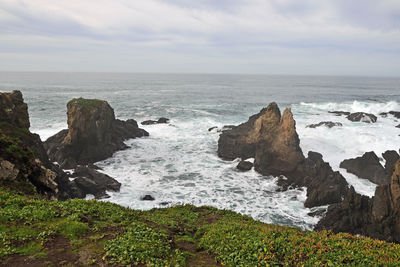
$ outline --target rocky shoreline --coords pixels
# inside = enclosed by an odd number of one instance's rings
[[[237,168],[241,171],[247,171],[253,168],[262,175],[278,177],[279,190],[286,190],[291,187],[307,187],[307,198],[303,206],[309,208],[329,205],[328,210],[317,225],[316,229],[329,229],[335,232],[346,232],[365,235],[389,241],[400,242],[400,221],[396,218],[400,210],[399,177],[400,165],[399,154],[394,150],[386,151],[382,156],[386,163],[382,167],[380,158],[373,152],[367,152],[361,157],[343,160],[341,167],[363,179],[367,179],[379,185],[373,198],[359,195],[339,172],[333,170],[320,153],[309,151],[306,158],[300,146],[300,140],[296,130],[296,123],[290,108],[281,113],[277,103],[271,103],[257,114],[250,117],[248,121],[237,126],[230,125],[220,129],[213,127],[208,130],[220,132],[217,154],[222,159],[227,160],[242,159]],[[128,139],[149,136],[148,132],[140,128],[135,120],[131,119],[126,121],[116,119],[112,107],[104,100],[77,98],[67,103],[68,128],[59,132],[42,143],[38,135],[31,133],[27,106],[23,100],[21,92],[15,90],[11,93],[0,93],[0,148],[0,181],[3,185],[13,187],[24,185],[24,190],[35,190],[50,199],[84,198],[88,193],[98,198],[108,197],[106,191],[119,191],[121,184],[113,178],[97,170],[93,163],[110,157],[114,152],[127,148],[124,141]],[[375,115],[366,113],[352,113],[341,111],[331,111],[339,116],[346,116],[350,121],[374,123],[378,120]],[[311,128],[324,126],[329,128],[342,126],[338,123],[325,121],[307,126]],[[142,122],[143,126],[169,122],[167,118]],[[392,111],[379,116],[397,116],[398,112]],[[62,169],[74,169],[73,173],[67,173]],[[152,196],[146,196],[143,200],[155,200]],[[254,163],[247,160],[254,157]]]

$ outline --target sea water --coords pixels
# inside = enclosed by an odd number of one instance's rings
[[[393,110],[400,111],[400,78],[305,76],[221,75],[193,74],[144,74],[110,73],[22,73],[2,72],[0,76],[0,91],[21,90],[29,107],[31,131],[38,133],[43,140],[67,127],[66,102],[75,97],[106,99],[114,109],[117,118],[124,119],[132,118],[138,121],[166,117],[170,119],[170,124],[140,126],[150,133],[150,137],[127,140],[130,149],[117,152],[110,158],[97,163],[105,173],[115,178],[123,184],[119,193],[109,192],[110,197],[106,200],[136,209],[148,209],[180,204],[207,205],[243,213],[263,222],[301,227],[310,230],[320,218],[307,215],[318,208],[310,209],[304,207],[306,188],[293,188],[285,192],[277,192],[276,178],[259,174],[253,170],[239,173],[236,168],[238,161],[223,161],[216,156],[219,132],[207,130],[211,127],[242,123],[273,101],[277,102],[281,110],[291,108],[295,119],[301,147],[305,155],[309,150],[320,152],[333,169],[341,172],[348,182],[361,194],[373,196],[376,185],[367,180],[358,178],[338,167],[343,159],[359,156],[368,151],[374,151],[379,155],[389,149],[399,150],[400,128],[395,127],[400,121],[390,115],[384,118],[377,114]],[[335,110],[372,113],[378,116],[377,123],[352,122],[343,117],[328,113]],[[321,127],[313,129],[305,126],[323,121],[341,122],[344,126],[331,128]],[[143,201],[139,199],[148,194],[155,197],[155,201]]]

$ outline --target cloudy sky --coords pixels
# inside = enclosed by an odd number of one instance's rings
[[[400,76],[400,0],[163,0],[0,0],[0,71],[102,71],[125,72],[191,72],[214,73],[296,74],[363,75],[386,76]]]

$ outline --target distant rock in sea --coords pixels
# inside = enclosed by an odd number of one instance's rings
[[[146,136],[149,134],[144,130],[139,128],[136,121],[131,119],[126,121],[115,119],[114,111],[109,104],[105,101],[94,99],[87,99],[79,98],[71,100],[67,105],[68,125],[68,130],[63,130],[45,141],[44,145],[51,160],[59,163],[61,168],[68,169],[74,168],[78,165],[84,165],[103,160],[111,156],[115,152],[127,148],[123,141],[127,139]]]
[[[170,120],[167,118],[162,117],[157,120],[148,120],[141,122],[142,125],[146,125],[161,124],[165,124],[169,122]]]
[[[361,112],[355,112],[357,113],[352,113],[347,116],[346,118],[351,121],[356,122],[374,123],[377,121],[377,117],[375,115],[367,113]]]
[[[317,124],[312,124],[305,126],[308,128],[316,128],[322,126],[324,126],[330,128],[337,126],[342,126],[342,123],[329,121],[325,121],[321,122]]]
[[[342,111],[328,111],[328,112],[333,114],[337,116],[341,116],[343,115],[347,116],[350,115],[350,112]]]

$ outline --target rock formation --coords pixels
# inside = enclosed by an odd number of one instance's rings
[[[308,128],[316,128],[321,126],[325,126],[329,128],[331,128],[337,126],[342,126],[342,123],[329,121],[324,121],[322,122],[321,122],[317,124],[312,124],[305,126]]]
[[[337,116],[339,116],[346,115],[344,116],[350,115],[350,112],[342,111],[328,111],[328,113],[331,113]]]
[[[378,115],[381,115],[383,117],[387,117],[388,114],[393,115],[395,118],[400,119],[400,112],[398,111],[391,111],[387,112],[383,112]]]
[[[106,159],[118,150],[124,149],[127,147],[124,143],[125,139],[148,136],[148,133],[144,130],[139,128],[135,120],[131,120],[123,121],[115,119],[114,111],[106,101],[91,99],[84,99],[80,98],[71,100],[67,105],[68,125],[68,130],[63,130],[46,140],[44,145],[51,160],[59,163],[62,168],[66,169],[70,169],[74,168],[78,165],[83,165]]]
[[[389,184],[392,171],[390,171],[390,174],[386,173],[384,168],[381,164],[377,155],[373,152],[366,152],[362,157],[358,157],[353,159],[346,159],[340,163],[340,167],[346,169],[350,173],[354,174],[361,178],[367,179],[376,184]],[[388,152],[387,157],[391,157],[390,152]],[[391,164],[393,165],[393,161]]]
[[[391,178],[390,184],[386,185],[379,185],[376,189],[374,197],[370,198],[359,194],[355,192],[354,188],[351,188],[342,203],[331,205],[328,210],[324,218],[315,226],[315,230],[330,229],[336,232],[348,232],[354,234],[358,234],[393,242],[400,242],[400,160],[398,160],[394,168]]]
[[[374,123],[377,121],[377,117],[375,115],[367,113],[361,112],[358,112],[354,113],[348,114],[346,118],[351,121],[356,122]]]
[[[282,116],[276,103],[270,103],[268,107],[261,110],[258,114],[251,116],[247,122],[223,132],[220,136],[218,143],[218,156],[226,160],[232,160],[239,157],[243,160],[254,157],[254,162],[255,170],[264,175],[285,176],[279,180],[279,183],[284,189],[291,185],[296,186],[307,186],[307,200],[305,204],[308,207],[330,204],[340,202],[347,191],[347,184],[345,180],[338,172],[334,172],[329,165],[323,161],[322,157],[319,153],[309,152],[307,160],[304,156],[300,147],[300,142],[295,127],[295,122],[290,109],[286,109]]]
[[[26,191],[30,191],[34,190],[52,199],[58,198],[65,193],[63,189],[58,186],[58,183],[67,182],[66,177],[58,174],[57,169],[48,159],[39,136],[30,132],[29,129],[30,125],[27,105],[23,101],[22,93],[19,91],[14,91],[10,93],[0,93],[0,182],[6,186],[16,189]]]

